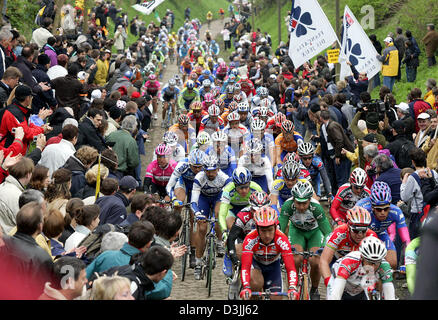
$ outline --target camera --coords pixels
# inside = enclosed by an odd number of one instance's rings
[[[14,135],[15,134],[16,128],[12,128],[11,131]]]
[[[367,103],[358,103],[357,106],[357,111],[363,112],[375,112],[379,114],[379,119],[383,120],[385,115],[390,109],[389,103],[375,99]],[[365,107],[367,111],[364,110]]]

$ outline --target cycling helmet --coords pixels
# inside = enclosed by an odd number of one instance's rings
[[[240,104],[241,103],[242,103],[243,98],[239,93],[238,95],[234,95],[233,98],[233,100]]]
[[[237,81],[236,80],[236,76],[232,73],[231,73],[228,78],[228,81],[233,82]],[[233,86],[234,88],[234,83]]]
[[[292,133],[294,128],[294,126],[292,122],[293,121],[287,120],[286,120],[282,122],[281,126],[282,130],[286,133]]]
[[[187,89],[193,89],[195,86],[195,84],[193,80],[188,80],[186,85]]]
[[[371,193],[370,197],[371,203],[374,206],[388,205],[392,202],[391,190],[388,184],[382,181],[377,181],[372,185],[371,189]]]
[[[189,123],[189,119],[187,115],[185,114],[183,114],[178,117],[178,123],[183,126],[187,126]]]
[[[242,185],[248,184],[251,182],[252,176],[251,172],[246,168],[244,167],[238,167],[233,171],[232,176],[233,181],[237,186]]]
[[[266,127],[266,125],[264,121],[260,119],[256,118],[251,123],[251,129],[254,131],[260,130],[264,130]]]
[[[123,100],[119,100],[116,102],[116,106],[120,109],[124,109],[125,108],[127,103],[125,103],[127,102]]]
[[[199,101],[193,101],[190,106],[191,109],[194,110],[202,110],[202,103]]]
[[[227,142],[228,140],[228,136],[222,131],[215,131],[212,135],[211,137],[214,142]]]
[[[364,208],[359,206],[354,206],[354,207],[348,210],[347,211],[346,219],[347,219],[349,225],[362,226],[368,226],[371,222],[371,216],[367,209]]]
[[[210,72],[208,69],[206,69],[202,71],[202,75],[207,76],[205,77],[209,77],[211,73]]]
[[[133,76],[133,72],[130,70],[129,70],[124,73],[124,77],[129,78],[127,79],[131,80]]]
[[[263,145],[259,139],[251,139],[248,143],[246,147],[246,151],[250,154],[255,154],[261,152],[263,148]]]
[[[211,81],[208,79],[204,79],[202,83],[204,87],[211,87]]]
[[[250,196],[249,200],[249,204],[253,210],[264,206],[268,206],[272,203],[271,202],[267,193],[263,191],[254,191]]]
[[[165,156],[170,154],[171,152],[170,146],[166,144],[160,144],[156,147],[155,152],[157,156]]]
[[[218,160],[216,156],[217,155],[211,154],[210,155],[206,155],[203,160],[204,171],[205,170],[216,170],[218,167]]]
[[[233,111],[235,112],[231,112],[227,117],[227,119],[230,123],[230,121],[240,121],[240,116],[237,112]]]
[[[213,104],[214,105],[209,106],[208,110],[208,114],[211,116],[219,116],[220,114],[220,109],[217,105]]]
[[[169,131],[164,133],[163,138],[164,143],[170,146],[174,146],[177,144],[178,140],[178,136],[175,132],[171,132]]]
[[[172,78],[170,80],[169,78],[168,85],[170,87],[175,87],[176,85],[176,80]]]
[[[301,202],[305,202],[309,200],[312,196],[314,192],[312,185],[309,181],[305,180],[307,181],[298,181],[294,186],[291,191],[292,195],[293,196],[295,201]]]
[[[198,149],[194,149],[196,150],[191,151],[188,157],[188,161],[190,165],[197,166],[203,165],[204,158],[206,155],[204,152]]]
[[[269,93],[268,89],[265,87],[260,87],[259,94],[259,95],[261,98],[264,97],[268,97]]]
[[[204,97],[204,101],[207,102],[213,102],[213,95],[210,93],[206,93]]]
[[[286,118],[285,114],[278,112],[280,113],[277,113],[274,117],[275,124],[277,127],[281,127],[282,123],[286,120]]]
[[[218,99],[216,99],[215,104],[216,105],[220,108],[224,105],[224,100],[220,98]]]
[[[239,73],[237,69],[232,69],[231,72],[231,74],[237,77]]]
[[[297,148],[298,154],[299,156],[303,156],[312,155],[314,154],[315,150],[314,146],[309,142],[305,142],[298,145],[298,150]]]
[[[230,112],[236,111],[238,107],[238,103],[234,101],[233,101],[229,104],[228,108]]]
[[[278,224],[278,220],[277,213],[273,208],[269,207],[263,207],[256,210],[258,211],[255,212],[253,217],[257,227],[268,227],[274,225],[274,226]]]
[[[234,86],[232,85],[228,85],[226,88],[226,93],[229,94],[234,94]]]
[[[285,163],[291,161],[291,160],[294,161],[298,163],[300,163],[300,157],[294,152],[290,152],[292,153],[287,153],[283,159],[284,164]]]
[[[248,103],[244,102],[242,102],[238,104],[238,112],[249,112],[249,107]]]
[[[209,133],[205,131],[200,131],[197,138],[197,143],[199,146],[202,145],[206,145],[210,144],[211,140],[210,135]]]
[[[149,80],[150,81],[155,81],[157,78],[155,74],[151,74],[151,76],[150,74],[148,78]]]
[[[241,88],[241,87],[240,83],[236,83],[235,85],[234,83],[234,92],[236,90],[240,90]]]
[[[371,262],[379,262],[383,260],[386,256],[387,252],[387,250],[384,242],[377,238],[373,236],[368,236],[362,240],[360,246],[359,245],[359,250],[363,258]]]
[[[366,185],[368,179],[367,174],[365,170],[361,168],[356,168],[351,172],[349,182],[350,180],[350,184],[356,186],[361,187]]]
[[[269,112],[269,108],[264,106],[261,106],[259,109],[259,116],[264,117],[268,117]]]
[[[298,178],[301,172],[300,167],[298,163],[294,161],[289,161],[285,163],[282,168],[282,177],[288,179],[293,180]]]
[[[225,62],[223,61],[220,62],[220,67],[223,68],[227,68],[227,66]]]

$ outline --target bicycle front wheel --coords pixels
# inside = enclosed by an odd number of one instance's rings
[[[309,281],[308,276],[307,274],[303,274],[301,278],[300,291],[300,300],[309,300]]]
[[[212,273],[214,265],[215,249],[214,250],[215,244],[212,238],[209,241],[208,251],[209,250],[207,265],[207,279],[208,297],[212,296],[211,295],[212,277]]]
[[[186,245],[188,249],[184,255],[182,256],[181,263],[181,281],[184,281],[187,264],[187,259],[190,251],[189,246],[189,226],[187,221],[184,221],[184,224],[181,235],[181,245]]]

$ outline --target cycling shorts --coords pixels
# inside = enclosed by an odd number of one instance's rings
[[[263,191],[269,194],[269,190],[266,176],[259,176],[257,177],[253,176],[252,179],[252,181],[257,182],[255,183],[259,184]]]
[[[280,259],[279,259],[272,263],[268,265],[266,265],[259,263],[253,258],[252,264],[252,268],[260,270],[263,276],[264,280],[264,284],[263,289],[265,290],[269,289],[273,292],[283,292],[283,285],[282,281],[281,272]]]
[[[172,100],[176,100],[176,95],[169,95],[163,94],[162,97],[164,101],[169,102]]]
[[[395,246],[393,242],[390,238],[389,234],[385,231],[385,232],[378,234],[378,238],[384,242],[387,250],[392,250],[396,251],[396,250]]]
[[[289,240],[292,246],[295,245],[300,245],[304,250],[308,250],[314,247],[321,247],[324,243],[324,238],[323,234],[319,228],[314,229],[309,231],[304,231],[295,227],[293,224],[289,224]]]
[[[219,195],[211,197],[205,196],[201,194],[200,195],[198,201],[198,206],[203,215],[209,217],[213,215],[214,215],[214,210],[216,203],[220,201],[221,196],[221,192]]]
[[[184,101],[184,106],[186,110],[190,110],[190,106],[192,102],[195,98],[194,98],[190,100],[183,99]]]
[[[147,92],[150,96],[155,97],[157,96],[158,92],[159,91],[151,91],[147,90]]]

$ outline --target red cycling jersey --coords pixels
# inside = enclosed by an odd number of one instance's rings
[[[346,214],[347,210],[353,208],[356,203],[361,199],[370,196],[371,192],[367,187],[364,188],[359,196],[354,193],[350,184],[346,183],[339,188],[337,193],[331,205],[330,209],[330,213],[334,221],[340,219],[346,222]]]
[[[151,82],[152,81],[147,81],[144,85],[144,87],[146,90],[148,94],[155,96],[158,92],[160,88],[160,84],[159,81],[155,81]]]
[[[344,224],[334,229],[330,236],[329,240],[327,241],[326,246],[334,250],[336,259],[343,257],[349,253],[353,251],[357,251],[360,245],[351,240],[349,228],[347,224]],[[377,234],[369,228],[366,233],[365,237],[373,236],[377,238]]]
[[[289,288],[297,286],[297,277],[296,270],[290,243],[286,235],[276,228],[274,238],[270,244],[266,245],[261,242],[256,228],[246,236],[243,245],[241,261],[241,280],[244,288],[250,288],[250,276],[252,261],[252,259],[263,265],[268,265],[280,259],[280,253],[283,260],[287,273]]]

